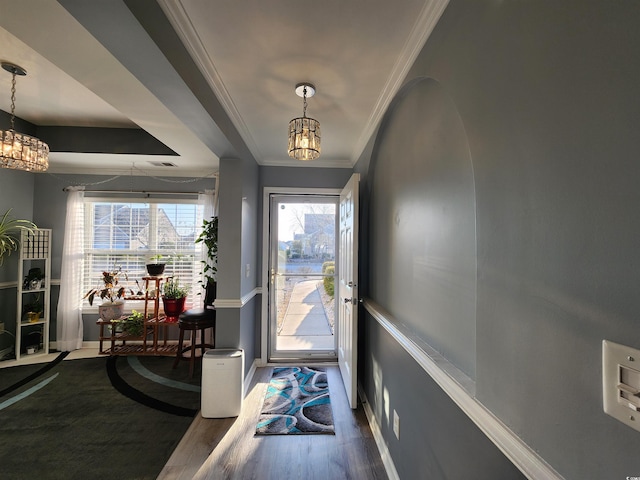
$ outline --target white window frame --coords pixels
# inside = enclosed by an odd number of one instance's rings
[[[162,198],[146,198],[122,196],[114,197],[98,197],[86,196],[84,200],[85,206],[84,262],[85,266],[83,273],[82,286],[84,292],[99,285],[99,278],[86,279],[88,267],[86,264],[90,262],[92,256],[103,254],[130,255],[142,257],[145,261],[152,255],[167,253],[167,250],[157,249],[157,218],[158,208],[150,209],[149,228],[149,241],[151,245],[156,244],[156,248],[150,248],[146,250],[126,249],[98,249],[90,247],[95,232],[94,227],[94,210],[93,205],[98,203],[137,204],[149,205],[154,204],[190,204],[196,206],[196,216],[195,227],[197,233],[202,225],[204,207],[198,203],[197,199],[190,199],[170,197]],[[186,308],[200,307],[203,295],[197,295],[201,292],[202,268],[202,260],[204,256],[204,251],[201,244],[195,244],[192,258],[193,270],[191,289],[186,304]],[[125,313],[129,313],[133,310],[142,311],[144,307],[144,300],[126,300],[125,305]],[[86,299],[82,305],[82,312],[89,314],[98,312],[99,298],[91,306]],[[135,285],[136,278],[143,288],[142,276],[146,275],[146,271],[129,277],[128,285]],[[170,253],[176,252],[173,249]]]

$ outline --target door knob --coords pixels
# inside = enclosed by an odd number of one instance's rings
[[[345,298],[343,299],[345,304],[353,302],[352,301],[352,299],[350,298]]]

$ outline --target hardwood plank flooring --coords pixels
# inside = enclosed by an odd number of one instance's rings
[[[279,480],[294,479],[388,479],[382,461],[362,407],[355,410],[349,408],[338,367],[329,365],[327,368],[336,435],[255,436],[255,428],[272,369],[267,367],[257,369],[244,402],[241,415],[236,419],[205,419],[198,415],[171,457],[158,478],[162,480],[179,480],[194,479],[198,480],[239,479]]]

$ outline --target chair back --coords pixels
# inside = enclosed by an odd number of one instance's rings
[[[205,307],[213,305],[216,298],[217,288],[217,282],[213,281],[208,281],[206,286],[205,291],[204,305]]]

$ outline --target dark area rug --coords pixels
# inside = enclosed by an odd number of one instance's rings
[[[294,367],[274,368],[271,380],[268,386],[259,420],[256,429],[256,435],[307,434],[335,434],[327,378],[325,368]]]
[[[172,369],[173,357],[101,357],[92,359],[68,360],[55,363],[13,367],[0,369],[0,476],[3,480],[32,478],[43,479],[155,479],[191,423],[200,406],[199,378],[189,381],[187,368]]]

